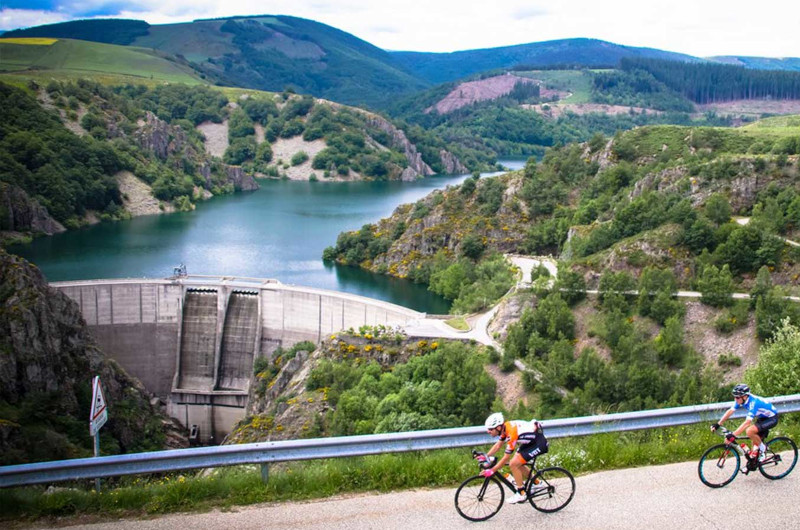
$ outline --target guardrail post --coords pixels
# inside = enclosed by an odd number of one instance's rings
[[[261,478],[263,483],[266,484],[268,483],[269,473],[269,465],[265,463],[261,463]]]

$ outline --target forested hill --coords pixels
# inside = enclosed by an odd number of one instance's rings
[[[800,71],[754,70],[741,66],[705,63],[697,64],[672,61],[624,58],[620,62],[620,68],[626,72],[645,71],[670,88],[697,103],[704,103],[748,99],[774,99],[795,100],[800,99]]]
[[[406,126],[405,131],[383,117],[352,108],[286,92],[278,94],[175,84],[147,87],[143,85],[106,86],[94,81],[63,82],[51,81],[44,87],[31,80],[24,89],[0,83],[0,105],[4,118],[0,125],[0,197],[3,208],[0,231],[53,233],[59,223],[71,229],[97,218],[119,219],[138,214],[191,209],[196,202],[217,194],[258,188],[254,177],[288,178],[290,168],[295,178],[349,180],[411,180],[437,173],[461,173],[489,166],[491,154],[465,147],[453,146],[419,127]],[[207,150],[203,126],[222,131],[222,151],[213,156]],[[139,211],[122,188],[148,189],[145,201],[153,204],[148,211]]]
[[[783,296],[799,294],[800,250],[783,239],[800,240],[800,117],[764,120],[741,129],[667,126],[643,127],[607,138],[597,136],[587,143],[554,147],[538,162],[532,158],[523,170],[492,178],[468,179],[459,187],[435,192],[416,203],[399,207],[391,217],[339,236],[324,258],[428,284],[431,290],[453,300],[454,313],[472,313],[492,305],[511,286],[507,263],[499,253],[550,254],[559,260],[557,281],[552,286],[543,267],[533,272],[534,288],[506,297],[495,318],[505,324],[493,328],[505,349],[499,365],[511,370],[517,358],[545,374],[541,380],[527,379],[538,415],[557,417],[713,401],[724,398],[725,385],[744,378],[744,368],[756,365],[759,341],[796,335],[796,330],[779,331],[783,321],[800,324],[800,307]],[[758,388],[772,392],[796,387],[796,379],[789,377]],[[674,296],[679,288],[701,291],[701,301],[687,301]],[[751,300],[734,301],[732,292],[750,293]],[[599,289],[600,295],[584,299],[585,289]],[[755,371],[747,381],[768,384]],[[733,215],[749,217],[748,223],[737,223]]]
[[[676,61],[697,61],[702,60],[686,55],[649,48],[629,47],[595,39],[577,38],[541,42],[494,48],[460,51],[449,53],[391,52],[405,67],[420,77],[432,83],[440,83],[466,77],[478,72],[516,67],[523,65],[529,69],[558,66],[597,68],[614,68],[623,57],[642,57],[668,59]]]
[[[149,25],[146,21],[125,19],[91,19],[44,25],[23,29],[8,31],[1,35],[5,38],[22,37],[37,37],[66,38],[120,45],[130,45],[137,37],[148,34]]]
[[[730,270],[733,280],[747,290],[760,266],[771,266],[778,281],[789,287],[800,268],[795,247],[784,247],[778,236],[795,237],[800,226],[800,183],[797,156],[800,152],[800,117],[760,122],[742,129],[668,126],[644,127],[616,135],[610,140],[598,135],[586,144],[572,144],[550,149],[539,164],[531,158],[525,170],[492,179],[469,179],[459,188],[434,193],[415,204],[400,207],[393,216],[353,233],[344,233],[326,252],[325,258],[421,282],[456,302],[459,311],[475,311],[492,296],[477,296],[464,285],[472,285],[480,275],[480,264],[494,252],[562,255],[595,281],[605,272],[617,270],[638,274],[649,264],[674,271],[676,284],[686,288],[695,287],[709,265]],[[744,228],[730,221],[733,214],[754,217]]]
[[[150,90],[144,87],[130,88],[138,98],[128,97],[96,82],[82,80],[77,83],[52,81],[46,88],[31,82],[25,90],[0,83],[0,107],[4,118],[0,124],[0,180],[7,185],[2,188],[4,209],[0,230],[27,232],[36,230],[27,216],[20,215],[28,200],[19,198],[21,192],[44,208],[49,215],[68,228],[80,226],[95,217],[114,219],[128,217],[118,175],[125,173],[151,187],[153,203],[161,203],[161,210],[192,208],[192,202],[215,193],[229,193],[237,189],[256,189],[256,182],[242,172],[208,156],[190,120],[166,122],[155,114],[165,115],[168,101],[175,102],[184,112],[191,110],[191,120],[221,119],[220,111],[229,102],[222,94],[204,87],[166,86]]]
[[[388,53],[352,35],[327,25],[297,17],[264,15],[258,16],[195,21],[181,24],[149,25],[140,21],[82,21],[35,27],[6,33],[4,37],[48,36],[117,43],[158,50],[184,59],[201,74],[221,85],[280,92],[286,88],[346,104],[376,107],[383,105],[399,94],[411,93],[425,87],[427,83],[409,73]]]
[[[715,56],[708,59],[719,63],[737,65],[755,69],[768,70],[783,70],[800,71],[800,58],[794,57],[773,58],[745,56]]]
[[[77,39],[130,46],[165,54],[177,64],[189,66],[200,76],[212,83],[271,91],[291,90],[347,104],[383,109],[402,96],[415,94],[435,84],[461,79],[482,72],[513,69],[570,68],[614,68],[624,59],[700,63],[714,61],[656,49],[625,46],[594,39],[576,38],[449,53],[386,51],[343,31],[311,20],[281,15],[260,15],[196,21],[178,24],[152,25],[136,20],[87,20],[47,25],[7,32],[2,37],[47,37]],[[754,69],[797,69],[797,60],[749,57],[722,58],[718,61],[731,62]]]

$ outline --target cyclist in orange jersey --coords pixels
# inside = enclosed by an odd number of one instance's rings
[[[517,493],[508,500],[509,503],[520,503],[527,500],[524,490],[524,484],[529,472],[525,464],[548,451],[548,443],[544,435],[541,424],[535,420],[528,421],[516,420],[505,421],[502,413],[493,413],[487,418],[485,425],[490,435],[500,437],[487,453],[491,458],[505,443],[506,447],[504,454],[491,468],[484,470],[481,474],[487,477],[499,470],[508,462],[517,487]]]

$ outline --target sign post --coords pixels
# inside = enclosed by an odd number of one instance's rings
[[[90,433],[94,438],[94,456],[98,457],[100,452],[99,443],[99,430],[106,422],[108,418],[107,407],[99,376],[95,376],[93,380],[92,405],[90,416]],[[95,487],[97,492],[100,493],[100,478],[95,478]]]

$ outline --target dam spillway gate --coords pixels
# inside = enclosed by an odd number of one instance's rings
[[[278,347],[287,348],[298,342],[307,340],[317,343],[332,333],[365,325],[401,326],[425,314],[379,300],[333,291],[282,284],[274,280],[220,277],[190,276],[166,279],[96,280],[52,283],[53,287],[63,292],[79,304],[88,326],[104,353],[144,383],[146,388],[166,403],[168,413],[181,423],[203,443],[219,443],[246,414],[255,359],[262,356],[270,358]]]

